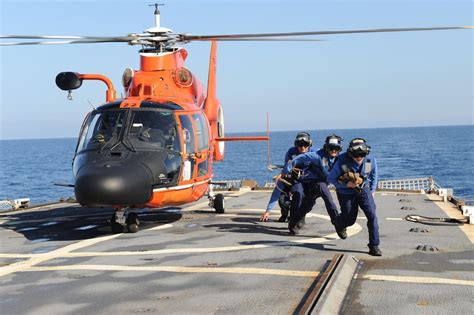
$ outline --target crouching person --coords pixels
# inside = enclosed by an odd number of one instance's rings
[[[336,186],[336,191],[340,206],[341,213],[336,219],[336,229],[339,235],[345,234],[346,227],[351,226],[356,222],[359,206],[367,218],[367,224],[369,235],[369,254],[373,256],[381,256],[382,252],[379,248],[380,243],[378,222],[376,214],[376,207],[373,196],[377,186],[377,166],[376,159],[370,153],[370,146],[367,145],[365,140],[360,138],[355,138],[350,143],[346,153],[339,155],[339,158],[329,174],[328,181]]]

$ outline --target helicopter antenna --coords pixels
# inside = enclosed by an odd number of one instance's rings
[[[95,107],[90,100],[89,99],[87,100],[89,104],[90,104],[94,111],[95,110],[97,109]]]
[[[148,6],[154,6],[155,8],[155,13],[154,11],[155,19],[155,26],[156,28],[160,28],[160,15],[159,6],[163,6],[166,4],[160,3],[154,3],[156,4],[151,4]]]

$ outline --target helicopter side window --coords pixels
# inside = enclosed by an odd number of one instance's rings
[[[198,164],[198,177],[207,175],[208,173],[208,167],[209,169],[208,163],[208,159],[204,160]]]
[[[123,126],[124,111],[106,111],[104,112],[97,112],[92,114],[88,122],[84,128],[81,135],[81,140],[76,151],[100,147],[111,141],[113,139],[118,139]]]
[[[191,119],[186,115],[181,115],[180,117],[179,115],[181,126],[182,126],[183,134],[184,146],[185,144],[184,152],[188,154],[195,153],[195,142],[193,128],[191,121]]]
[[[195,124],[198,143],[198,151],[202,151],[205,150],[209,148],[209,138],[207,126],[205,119],[202,114],[194,114],[193,117]]]

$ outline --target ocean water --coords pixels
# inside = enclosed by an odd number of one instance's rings
[[[352,138],[361,137],[366,139],[377,159],[380,179],[411,178],[432,176],[442,187],[453,188],[456,196],[472,201],[474,197],[473,177],[474,173],[474,126],[444,126],[437,127],[320,130],[310,131],[315,147],[321,147],[326,136],[334,132],[344,138],[343,144],[346,146]],[[73,183],[72,172],[72,161],[77,139],[0,140],[0,200],[28,197],[33,204],[42,203],[70,197],[74,195],[73,188],[54,186],[54,183]],[[255,179],[262,185],[278,173],[266,170],[267,158],[267,142],[228,142],[226,146],[226,154],[225,161],[214,164],[215,180],[234,179]],[[271,162],[275,164],[282,164],[285,152],[291,146],[297,131],[271,132],[270,150]],[[227,135],[263,135],[263,133],[235,133]]]

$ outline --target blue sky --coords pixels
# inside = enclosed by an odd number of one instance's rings
[[[218,43],[218,98],[223,102],[227,132],[265,130],[265,112],[270,112],[271,130],[300,130],[473,124],[473,30],[323,36],[326,41],[309,43],[299,42],[228,42]],[[102,83],[86,82],[74,94],[74,101],[68,101],[65,93],[56,87],[54,81],[56,74],[62,71],[103,74],[112,79],[119,92],[121,75],[125,67],[139,68],[138,47],[124,44],[97,44],[89,45],[0,47],[0,94],[1,104],[0,139],[75,137],[87,112],[104,101],[105,89]],[[333,1],[167,1],[161,12],[162,25],[178,32],[196,34],[254,33],[398,27],[458,26],[472,25],[472,1]],[[1,34],[57,35],[84,35],[107,36],[137,33],[153,26],[153,8],[147,7],[152,1],[1,1]],[[210,43],[186,44],[189,55],[186,66],[206,84]]]

